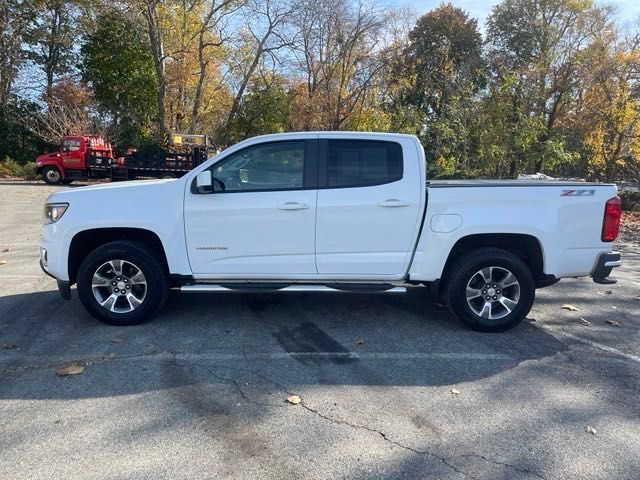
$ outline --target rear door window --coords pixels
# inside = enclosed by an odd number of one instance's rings
[[[403,177],[403,165],[402,148],[400,144],[393,142],[365,140],[329,140],[326,151],[325,174],[325,188],[363,187],[368,186],[380,185],[397,181]]]

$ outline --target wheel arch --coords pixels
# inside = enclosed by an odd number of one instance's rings
[[[544,270],[544,254],[542,245],[538,238],[532,235],[524,234],[498,233],[488,233],[484,234],[473,234],[460,238],[454,245],[450,251],[444,266],[440,285],[445,286],[448,280],[448,273],[455,260],[466,253],[475,249],[487,247],[499,248],[514,254],[520,258],[531,270],[537,285],[545,282],[549,282],[549,276],[545,275]]]
[[[93,251],[100,246],[116,241],[125,240],[140,243],[155,253],[160,260],[166,273],[169,274],[168,263],[165,250],[160,237],[154,232],[148,229],[129,227],[114,227],[112,228],[98,228],[85,230],[75,234],[70,243],[68,261],[68,269],[69,279],[72,284],[76,282],[77,273],[83,260]]]

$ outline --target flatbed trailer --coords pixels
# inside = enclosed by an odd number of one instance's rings
[[[63,148],[59,151],[41,155],[36,160],[36,171],[47,184],[71,183],[75,180],[108,179],[116,181],[134,180],[140,178],[178,178],[205,161],[208,155],[207,140],[205,135],[173,135],[169,148],[152,152],[129,151],[123,157],[115,158],[110,145],[98,136],[85,135],[87,136],[65,136],[62,143]]]

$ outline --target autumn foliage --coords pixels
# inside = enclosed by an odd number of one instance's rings
[[[425,149],[431,177],[509,177],[534,172],[604,181],[640,181],[640,33],[634,26],[620,28],[613,8],[586,0],[505,0],[495,5],[482,25],[455,4],[444,4],[422,15],[369,0],[125,0],[118,2],[104,0],[7,0],[0,14],[0,126],[8,133],[0,153],[26,162],[43,142],[55,143],[58,135],[100,130],[119,147],[155,148],[169,132],[206,133],[221,147],[257,134],[297,130],[358,130],[403,132],[418,135]]]

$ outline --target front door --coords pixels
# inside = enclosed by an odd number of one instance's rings
[[[277,278],[295,275],[317,275],[315,264],[315,234],[316,192],[312,168],[316,168],[314,151],[317,142],[305,140],[292,140],[257,144],[226,156],[209,167],[214,179],[214,192],[206,194],[195,193],[188,185],[185,200],[185,226],[189,261],[194,274],[216,278]]]
[[[65,170],[74,169],[84,169],[86,165],[85,164],[84,157],[86,150],[86,141],[81,137],[65,137],[63,141],[63,146],[62,159]]]

